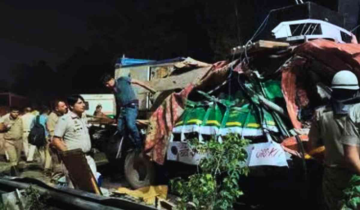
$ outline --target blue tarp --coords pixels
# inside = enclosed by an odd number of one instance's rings
[[[127,58],[119,58],[116,63],[115,65],[117,66],[120,65],[123,67],[135,66],[148,65],[155,65],[167,63],[180,62],[186,59],[183,57],[177,57],[177,58],[162,60],[158,61],[152,60],[139,59]]]
[[[138,64],[145,64],[153,62],[156,62],[153,60],[138,59],[130,58],[119,58],[118,60],[117,58],[116,65],[126,66],[130,66]]]

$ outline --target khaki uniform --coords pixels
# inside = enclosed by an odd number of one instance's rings
[[[63,139],[69,151],[70,150],[77,149],[81,149],[85,154],[89,153],[91,149],[91,142],[89,132],[87,126],[87,120],[85,114],[81,118],[73,112],[69,111],[69,113],[59,118],[58,122],[55,127],[54,136],[58,137]],[[96,165],[92,157],[88,155],[86,155],[87,162],[90,167],[95,177],[96,175]]]
[[[50,141],[51,141],[54,135],[55,128],[58,121],[59,117],[55,112],[51,112],[49,116],[46,124],[46,128],[49,134]],[[47,146],[51,156],[52,161],[52,167],[54,170],[55,171],[61,171],[61,166],[57,151],[53,146],[48,144]]]
[[[46,126],[47,124],[47,129],[51,138],[52,136],[53,138],[54,134],[55,128],[58,121],[59,117],[56,113],[53,112],[52,111],[48,117],[48,120]]]
[[[360,143],[360,132],[359,134],[360,128],[360,104],[356,104],[350,109],[349,114],[346,120],[344,134],[341,140],[342,140],[342,144],[350,146],[356,146],[358,149],[359,155],[360,153],[359,149]],[[354,176],[357,176],[358,179],[358,175],[354,173]]]
[[[345,168],[344,152],[343,150],[342,139],[344,132],[347,115],[343,115],[335,116],[330,106],[326,106],[317,110],[310,129],[309,140],[313,147],[317,147],[323,145],[325,146],[325,166],[322,185],[325,204],[328,209],[340,209],[341,201],[343,197],[343,191],[346,187],[350,179],[353,174]]]
[[[27,113],[21,117],[23,124],[23,148],[26,158],[27,156],[28,158],[29,150],[35,150],[35,146],[33,145],[29,145],[28,141],[28,137],[31,129],[31,125],[35,117],[34,115],[30,113]]]
[[[350,109],[348,117],[346,121],[345,127],[345,131],[342,140],[342,144],[353,146],[360,146],[360,132],[359,134],[360,128],[360,104],[356,104]]]
[[[5,149],[9,156],[9,160],[11,165],[14,166],[18,165],[19,161],[20,161],[21,153],[23,146],[22,138],[23,136],[23,125],[22,120],[19,116],[18,118],[14,120],[10,118],[10,114],[7,114],[1,118],[0,122],[2,122],[6,125],[10,126],[9,131],[5,132],[3,137],[5,140]]]

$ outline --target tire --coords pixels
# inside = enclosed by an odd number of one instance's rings
[[[137,156],[137,158],[134,151],[132,151],[127,153],[125,160],[124,169],[125,177],[128,182],[131,186],[132,188],[137,189],[143,187],[149,186],[154,184],[155,180],[155,171],[154,164],[149,160],[141,154],[141,157]]]

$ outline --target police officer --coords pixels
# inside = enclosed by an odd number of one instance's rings
[[[141,151],[142,147],[142,141],[138,130],[136,124],[136,120],[138,112],[138,101],[134,90],[132,84],[137,85],[146,89],[153,93],[157,92],[152,88],[144,83],[135,79],[131,79],[130,77],[120,77],[116,80],[110,75],[106,74],[101,79],[104,85],[108,88],[112,90],[115,96],[117,105],[118,130],[118,131],[123,133],[125,127],[129,132],[132,138],[133,144],[137,151]]]
[[[11,107],[10,109],[10,113],[2,117],[0,121],[5,125],[6,129],[6,133],[4,134],[5,144],[5,149],[8,155],[9,155],[9,159],[11,166],[11,175],[15,176],[19,175],[18,172],[18,164],[20,160],[21,156],[21,152],[23,147],[23,143],[22,139],[23,133],[23,125],[22,120],[19,116],[19,109],[16,107]]]
[[[70,109],[68,113],[60,117],[56,125],[53,138],[52,143],[59,151],[64,151],[76,149],[81,149],[86,156],[87,162],[95,177],[97,171],[95,162],[89,154],[91,147],[91,142],[90,137],[87,126],[87,120],[85,114],[85,102],[83,98],[79,95],[73,95],[68,97],[67,101]]]
[[[326,209],[340,209],[341,201],[343,197],[343,191],[346,187],[352,175],[352,172],[346,168],[346,163],[344,157],[344,147],[342,143],[342,138],[344,134],[345,130],[344,131],[347,116],[350,110],[355,104],[350,102],[357,97],[358,89],[359,89],[357,77],[351,71],[343,70],[334,75],[331,86],[333,91],[328,105],[317,110],[310,129],[309,138],[311,149],[324,145],[325,147],[325,154],[324,161],[325,165],[322,185],[325,204]]]
[[[50,142],[51,142],[53,138],[56,125],[60,117],[67,113],[67,106],[64,100],[56,100],[54,104],[54,109],[50,114],[46,123],[46,130],[47,130],[49,134],[49,138]],[[50,144],[51,145],[48,145],[52,160],[52,167],[54,171],[58,171],[61,167],[60,161],[58,155],[56,148],[54,148],[54,146]]]

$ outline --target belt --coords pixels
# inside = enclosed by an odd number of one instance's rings
[[[120,106],[120,108],[132,107],[137,106],[139,105],[139,101],[137,100],[133,100],[135,101],[132,101],[126,104]]]
[[[23,131],[23,133],[29,133],[31,131]]]

